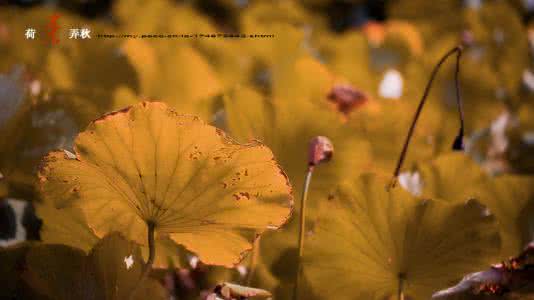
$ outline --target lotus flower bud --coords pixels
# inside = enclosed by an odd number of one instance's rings
[[[310,141],[309,152],[309,158],[308,162],[309,166],[314,166],[320,164],[318,163],[327,162],[331,159],[333,155],[334,149],[332,142],[326,137],[322,136],[317,136]]]

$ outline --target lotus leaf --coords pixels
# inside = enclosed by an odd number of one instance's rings
[[[136,244],[123,238],[119,233],[113,233],[102,239],[92,250],[87,257],[83,251],[63,245],[38,245],[28,250],[26,260],[28,267],[23,276],[32,288],[53,299],[78,299],[82,300],[95,299],[141,299],[166,299],[166,293],[159,283],[150,278],[141,280],[144,266],[140,250]]]
[[[97,236],[101,237],[112,231],[120,231],[129,238],[142,244],[146,244],[148,224],[153,224],[158,238],[169,238],[198,254],[204,263],[231,266],[240,261],[245,250],[251,247],[250,241],[258,234],[271,229],[278,229],[288,218],[292,209],[291,188],[287,179],[267,147],[257,142],[245,145],[235,143],[214,127],[208,126],[196,117],[179,115],[162,103],[143,102],[137,105],[106,115],[90,124],[75,140],[75,158],[68,158],[64,152],[52,152],[46,157],[40,173],[40,182],[43,198],[57,208],[76,206],[81,208],[89,225]]]
[[[322,217],[317,221],[315,232],[307,242],[304,271],[312,284],[313,290],[326,299],[385,299],[396,295],[400,292],[408,299],[428,299],[434,291],[447,286],[452,281],[466,273],[475,271],[494,261],[500,249],[500,240],[494,216],[485,212],[486,208],[473,199],[456,204],[450,204],[437,199],[417,199],[399,187],[387,188],[389,181],[380,175],[364,174],[354,182],[342,184],[336,192],[322,202]]]
[[[531,176],[505,175],[493,177],[485,174],[479,166],[464,154],[458,153],[440,156],[426,164],[419,164],[416,169],[420,172],[423,188],[423,195],[429,197],[437,197],[453,203],[457,203],[471,198],[475,198],[488,207],[489,211],[497,218],[503,242],[503,251],[501,255],[502,259],[515,255],[521,251],[525,245],[533,239],[534,235],[534,191],[532,187],[534,180]]]

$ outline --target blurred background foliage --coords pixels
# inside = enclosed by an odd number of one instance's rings
[[[0,1],[0,219],[1,239],[13,244],[28,239],[62,242],[78,235],[77,243],[86,252],[99,242],[83,224],[81,213],[74,211],[65,219],[39,199],[34,187],[36,170],[43,155],[56,148],[71,149],[74,136],[101,114],[146,100],[164,101],[181,113],[195,115],[225,130],[240,142],[258,138],[271,148],[290,179],[296,197],[300,195],[306,166],[309,139],[318,135],[329,136],[336,148],[333,161],[316,170],[309,201],[308,232],[313,236],[314,224],[321,213],[320,207],[340,182],[368,171],[392,173],[414,113],[432,68],[443,54],[456,45],[463,44],[460,79],[466,126],[466,154],[460,158],[448,157],[458,126],[454,84],[454,61],[448,61],[436,80],[414,136],[404,169],[422,176],[426,195],[452,201],[479,194],[483,203],[504,220],[500,229],[508,241],[500,258],[515,254],[534,236],[533,190],[514,193],[532,184],[530,175],[534,174],[534,25],[532,1],[508,0],[409,0],[357,1],[326,0],[282,1],[245,0],[59,1]],[[293,287],[296,253],[297,223],[294,217],[281,231],[266,234],[244,262],[233,270],[207,266],[173,243],[164,249],[181,253],[170,265],[178,271],[156,271],[168,292],[179,299],[193,299],[220,281],[232,281],[271,290],[277,299],[288,299]],[[96,34],[215,34],[219,33],[270,34],[272,38],[98,38]],[[59,12],[59,44],[50,45],[48,34],[50,17]],[[68,39],[69,28],[90,28],[92,39],[83,40]],[[23,34],[28,27],[37,29],[36,40],[27,40]],[[314,299],[313,283],[305,281],[306,299]],[[23,289],[28,283],[14,282],[12,288]],[[72,237],[64,235],[65,228],[73,228]],[[518,202],[506,203],[512,197]]]

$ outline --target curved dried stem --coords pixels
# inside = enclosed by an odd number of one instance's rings
[[[453,150],[463,150],[464,121],[464,117],[460,93],[459,81],[460,63],[459,65],[461,54],[464,48],[461,46],[456,46],[445,54],[440,60],[434,68],[432,72],[414,116],[406,138],[393,175],[392,185],[395,185],[399,173],[406,156],[408,148],[418,120],[430,91],[433,82],[439,70],[443,64],[451,55],[456,54],[456,67],[455,76],[456,98],[460,123],[460,127],[459,132],[453,143]]]

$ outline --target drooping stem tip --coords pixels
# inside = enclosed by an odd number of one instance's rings
[[[408,148],[418,120],[430,91],[433,82],[441,66],[451,55],[456,54],[455,86],[456,90],[456,99],[460,123],[460,127],[459,132],[454,141],[452,147],[453,150],[463,150],[464,148],[463,140],[464,130],[464,117],[462,103],[460,96],[459,78],[460,66],[460,59],[463,48],[462,46],[456,46],[445,54],[436,65],[432,72],[416,111],[407,135],[394,172],[391,186],[394,186],[407,153]]]

